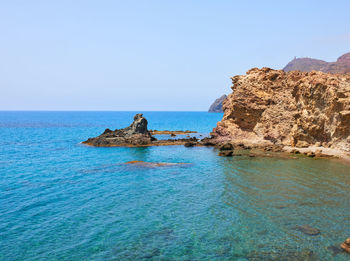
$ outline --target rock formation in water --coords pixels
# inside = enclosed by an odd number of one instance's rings
[[[122,129],[117,129],[114,131],[107,129],[100,135],[94,138],[90,138],[82,143],[88,145],[100,147],[125,146],[132,147],[155,146],[180,145],[184,145],[190,147],[188,144],[191,144],[191,146],[212,146],[212,143],[208,142],[207,138],[205,138],[200,141],[195,137],[186,136],[188,138],[170,139],[164,139],[158,140],[151,135],[162,135],[166,134],[172,136],[181,135],[185,134],[196,133],[195,131],[188,131],[190,130],[182,131],[158,131],[154,130],[152,131],[147,129],[148,122],[143,116],[142,114],[135,114],[133,123],[130,126]]]
[[[216,99],[212,105],[210,107],[208,111],[209,112],[215,112],[220,113],[218,112],[223,112],[222,105],[223,107],[223,102],[227,97],[227,95],[222,95],[220,98]]]
[[[242,144],[256,146],[282,146],[306,147],[313,145],[335,148],[350,152],[350,74],[329,74],[315,71],[309,72],[274,70],[267,68],[253,68],[244,75],[232,77],[232,92],[225,101],[223,108],[224,112],[223,118],[212,132],[213,142],[217,143],[230,141],[235,144]]]
[[[314,70],[329,73],[346,73],[350,72],[350,53],[347,53],[338,58],[336,62],[328,62],[321,60],[309,58],[295,58],[284,67],[283,70],[287,72],[289,71],[298,70],[305,72],[310,72]]]
[[[147,120],[143,116],[143,114],[136,114],[134,117],[134,122],[128,127],[121,129],[117,129],[114,131],[107,129],[99,136],[94,138],[90,138],[82,143],[95,146],[105,146],[138,145],[146,145],[151,143],[151,142],[156,139],[152,137],[147,128],[147,124],[148,124]]]

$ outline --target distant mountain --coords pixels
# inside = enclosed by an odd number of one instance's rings
[[[350,71],[350,52],[339,57],[336,62],[328,62],[321,60],[309,58],[295,58],[284,67],[283,70],[287,72],[290,71],[297,70],[305,72],[309,72],[313,70],[320,71],[328,73],[349,73]]]
[[[227,98],[227,95],[222,95],[220,98],[216,99],[212,105],[210,107],[208,111],[209,112],[223,112],[222,105],[223,101]]]

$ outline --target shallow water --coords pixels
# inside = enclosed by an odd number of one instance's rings
[[[131,123],[134,112],[0,112],[0,239],[0,260],[349,260],[350,256],[343,253],[336,254],[329,246],[338,246],[345,238],[350,237],[350,167],[333,160],[302,158],[295,159],[235,157],[231,158],[218,157],[215,149],[202,147],[187,148],[179,146],[136,148],[97,148],[80,145],[80,141],[99,134],[107,127],[113,129],[126,126]],[[144,112],[151,129],[194,130],[203,135],[210,132],[222,115],[199,112]],[[134,159],[150,162],[182,162],[190,164],[153,168],[123,164]],[[295,228],[301,225],[308,225],[321,231],[317,236],[307,235]]]

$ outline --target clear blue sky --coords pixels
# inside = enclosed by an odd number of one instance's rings
[[[237,74],[244,74],[249,68],[266,66],[279,69],[294,57],[311,57],[332,61],[342,54],[350,51],[350,1],[261,1],[197,0],[124,1],[22,0],[8,0],[0,2],[0,110],[206,110],[215,98],[230,92],[230,77]]]

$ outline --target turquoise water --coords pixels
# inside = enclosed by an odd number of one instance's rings
[[[135,112],[0,112],[0,260],[349,260],[350,256],[343,253],[335,255],[328,246],[338,246],[345,238],[350,237],[350,173],[349,166],[336,161],[301,158],[296,159],[235,157],[231,158],[218,157],[215,149],[202,147],[186,148],[182,146],[136,148],[97,148],[80,145],[81,140],[100,134],[107,127],[113,129],[128,126]],[[201,112],[144,112],[151,129],[196,130],[202,135],[210,132],[223,115]],[[184,165],[150,168],[122,164],[133,159],[152,162],[190,163]],[[320,235],[314,236],[307,235],[296,229],[297,225],[308,225],[320,230]]]

